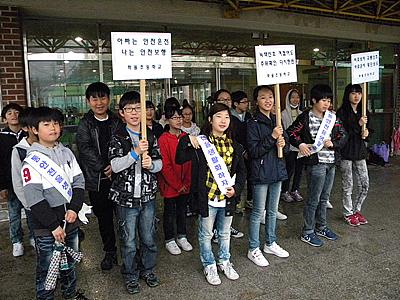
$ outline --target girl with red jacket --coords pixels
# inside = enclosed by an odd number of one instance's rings
[[[164,197],[164,220],[163,224],[165,237],[166,248],[172,255],[177,255],[181,253],[181,248],[185,251],[190,251],[194,248],[188,241],[186,235],[186,205],[190,191],[191,179],[191,162],[184,163],[182,166],[175,163],[175,157],[177,148],[180,138],[186,135],[181,129],[182,125],[182,110],[177,106],[173,106],[165,112],[165,116],[169,123],[169,131],[164,132],[159,139],[159,145],[163,163],[163,167],[160,173],[159,179],[161,195]],[[175,232],[174,227],[176,221],[177,238],[175,242]]]

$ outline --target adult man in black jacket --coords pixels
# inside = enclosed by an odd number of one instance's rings
[[[91,109],[84,116],[79,123],[76,138],[79,155],[80,164],[85,177],[86,188],[89,193],[89,197],[94,213],[98,219],[100,234],[102,239],[105,256],[101,263],[101,270],[110,270],[114,264],[117,264],[116,247],[116,243],[113,220],[114,208],[113,203],[108,198],[111,182],[112,169],[108,157],[108,146],[111,136],[121,123],[120,118],[109,110],[110,97],[110,91],[107,85],[101,82],[97,82],[89,85],[86,91],[86,98]]]

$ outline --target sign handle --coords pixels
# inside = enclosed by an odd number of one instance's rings
[[[367,84],[365,81],[363,84],[362,107],[362,116],[366,116],[367,114]],[[364,132],[366,128],[366,124],[365,123],[362,127],[362,133]]]
[[[146,127],[147,129],[146,120],[146,106],[145,89],[145,85],[146,83],[144,79],[141,79],[140,82],[140,98],[141,118],[141,132],[142,140],[147,140],[147,132]]]
[[[282,126],[281,114],[280,97],[280,91],[279,84],[275,84],[274,86],[275,100],[275,105],[276,121],[276,125],[278,126]],[[278,146],[277,145],[278,157],[279,158],[283,158],[283,148]]]

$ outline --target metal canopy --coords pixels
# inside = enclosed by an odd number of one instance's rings
[[[365,22],[376,23],[395,25],[400,25],[400,1],[396,0],[329,0],[327,1],[311,0],[244,0],[246,1],[239,0],[190,0],[193,1],[216,3],[221,3],[224,7],[224,18],[240,18],[240,13],[253,10],[271,9],[291,12],[304,13],[340,18],[356,20]]]

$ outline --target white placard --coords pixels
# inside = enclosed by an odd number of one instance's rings
[[[282,83],[297,82],[296,56],[295,53],[295,45],[275,45],[271,46],[256,46],[255,49],[257,76],[257,81],[258,85],[265,85]]]
[[[137,32],[111,32],[112,59],[113,73],[113,80],[151,79],[172,78],[171,48],[171,33]]]
[[[375,81],[379,80],[379,51],[371,51],[373,52],[368,52],[353,54],[351,55],[352,73],[352,84],[357,84],[366,82]]]

